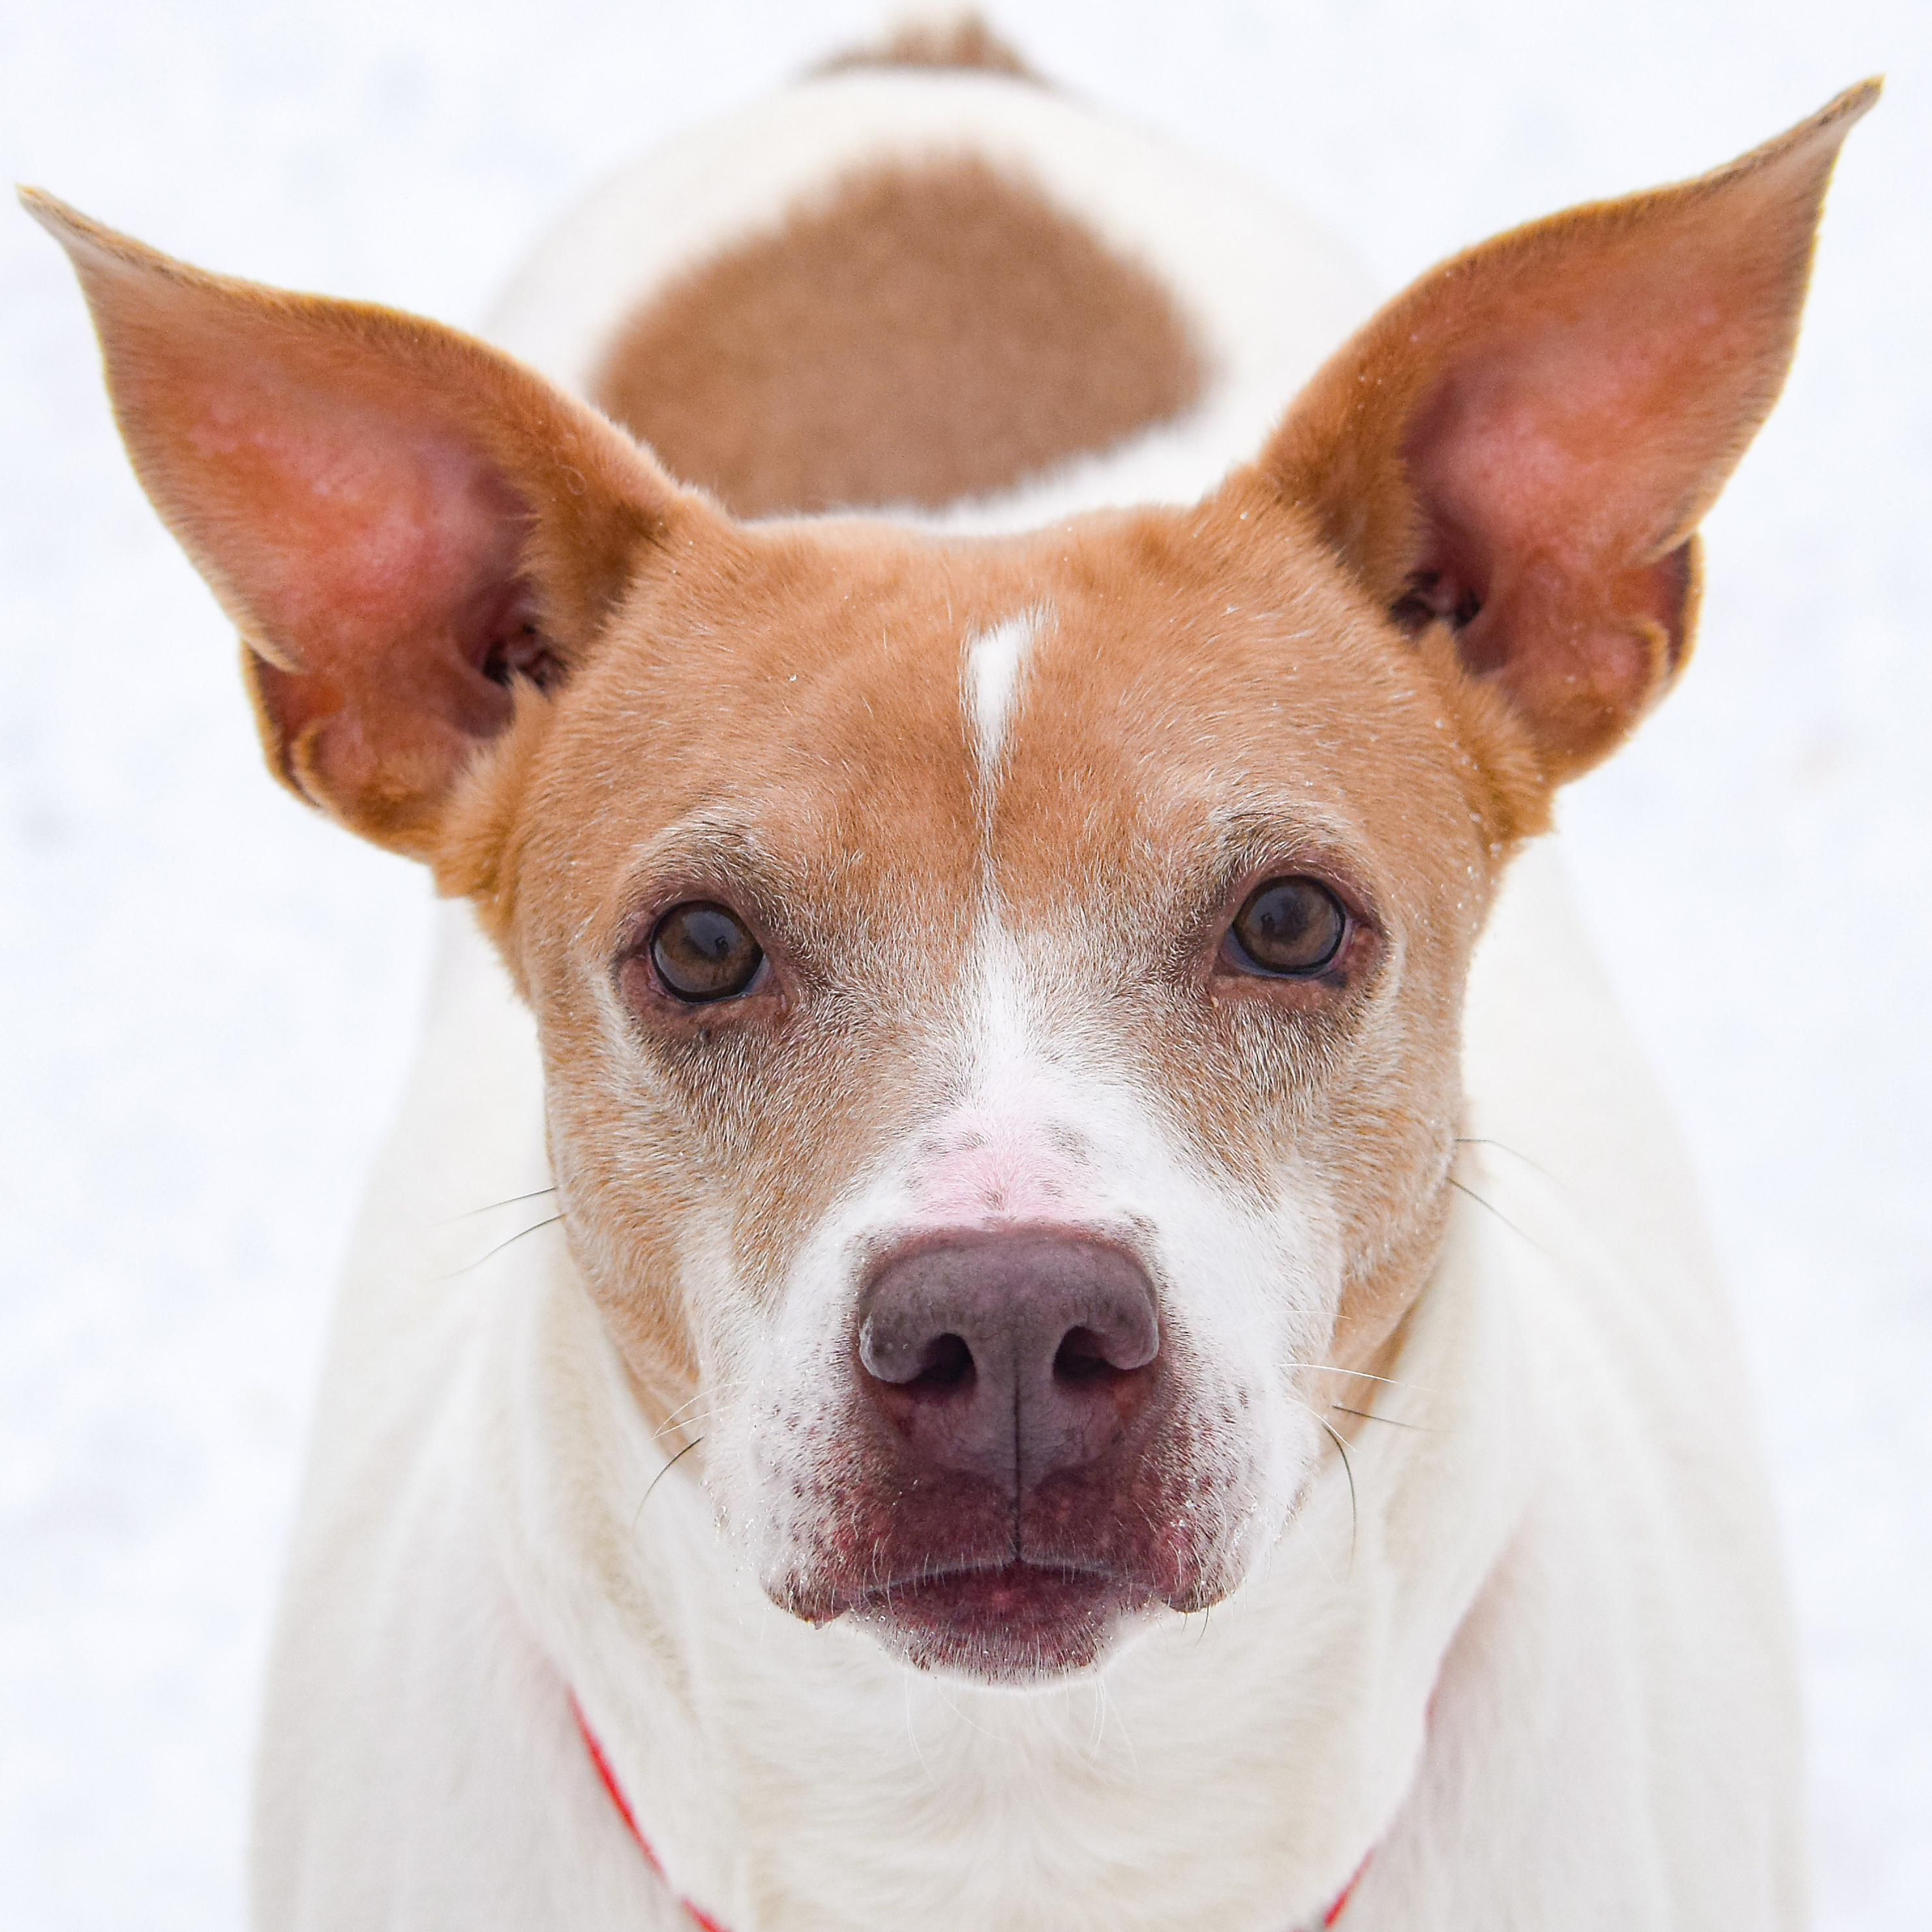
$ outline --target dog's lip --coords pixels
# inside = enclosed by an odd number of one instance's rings
[[[982,1585],[990,1588],[1004,1581],[1010,1587],[1023,1586],[1029,1579],[1082,1580],[1092,1586],[1124,1585],[1124,1580],[1106,1567],[1098,1564],[1005,1556],[972,1559],[938,1567],[922,1567],[856,1594],[850,1601],[852,1608],[885,1604],[911,1594]]]
[[[1114,1571],[1096,1567],[1010,1560],[1000,1564],[970,1564],[941,1570],[867,1591],[848,1605],[852,1616],[920,1667],[950,1669],[996,1682],[1055,1676],[1093,1664],[1105,1653],[1120,1617],[1150,1600],[1147,1590]]]
[[[871,1569],[862,1577],[842,1567],[799,1570],[766,1586],[773,1601],[794,1616],[820,1627],[845,1616],[886,1624],[935,1622],[954,1614],[968,1623],[1022,1605],[1032,1615],[1056,1598],[1070,1612],[1078,1598],[1094,1604],[1106,1598],[1130,1609],[1170,1599],[1160,1579],[1136,1564],[1110,1562],[1074,1550],[1063,1555],[1049,1550],[1016,1557],[1008,1539],[990,1547],[990,1538],[935,1558],[902,1552],[897,1563]]]
[[[1111,1569],[1096,1565],[1009,1558],[1003,1562],[970,1562],[914,1574],[854,1594],[842,1608],[861,1620],[900,1626],[946,1627],[981,1634],[1000,1630],[1016,1619],[1030,1624],[1085,1624],[1146,1602],[1152,1594],[1143,1584]]]
[[[1147,1590],[1109,1568],[1010,1560],[1002,1563],[968,1563],[867,1590],[848,1604],[850,1614],[933,1658],[971,1653],[1002,1676],[1016,1665],[1050,1670],[1088,1661],[1100,1651],[1117,1618],[1148,1600]]]
[[[886,1625],[933,1623],[953,1612],[968,1621],[1001,1614],[1004,1605],[1022,1605],[1028,1615],[1039,1615],[1052,1599],[1073,1614],[1077,1598],[1132,1611],[1162,1605],[1184,1614],[1205,1608],[1231,1588],[1218,1563],[1202,1574],[1161,1546],[1102,1550],[1080,1539],[1035,1533],[1016,1552],[1010,1525],[982,1522],[976,1534],[891,1550],[883,1536],[858,1540],[871,1562],[835,1561],[805,1565],[766,1580],[766,1592],[779,1608],[820,1628],[847,1616]]]

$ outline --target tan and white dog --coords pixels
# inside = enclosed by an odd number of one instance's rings
[[[1793,1928],[1803,1916],[1792,1666],[1747,1400],[1670,1132],[1569,920],[1546,831],[1554,788],[1611,752],[1682,668],[1696,615],[1696,528],[1783,380],[1832,159],[1873,87],[1711,176],[1537,224],[1444,264],[1370,318],[1354,274],[1292,210],[1032,83],[971,33],[827,73],[625,175],[563,226],[512,292],[487,347],[424,321],[205,275],[32,197],[81,273],[140,477],[236,622],[274,769],[350,829],[429,864],[454,910],[419,1076],[370,1199],[336,1330],[274,1669],[260,1774],[256,1910],[265,1928],[730,1928],[730,1932],[1127,1932]]]

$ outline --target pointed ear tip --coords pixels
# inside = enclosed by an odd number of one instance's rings
[[[1720,189],[1756,177],[1787,181],[1796,192],[1809,198],[1815,212],[1850,130],[1876,105],[1884,88],[1882,76],[1871,76],[1844,90],[1812,115],[1703,178]]]
[[[1878,103],[1884,88],[1884,76],[1871,76],[1841,92],[1820,112],[1813,124],[1820,129],[1833,129],[1841,138]]]
[[[16,190],[23,209],[59,243],[77,265],[83,256],[97,260],[106,255],[127,258],[139,247],[57,197],[36,187],[21,184]]]
[[[1883,89],[1883,76],[1874,75],[1845,89],[1774,146],[1788,145],[1794,148],[1814,148],[1821,143],[1834,155],[1852,128],[1877,104]]]
[[[1846,113],[1855,117],[1863,114],[1877,102],[1882,93],[1886,80],[1884,74],[1871,75],[1846,89],[1834,105],[1841,105]]]
[[[58,239],[64,240],[82,219],[74,209],[41,188],[29,184],[16,184],[16,197],[25,212]]]
[[[202,279],[196,272],[143,242],[92,218],[75,207],[36,188],[22,186],[17,190],[22,208],[62,245],[98,318],[100,314],[100,304],[111,288],[133,283],[152,286],[157,276],[178,283]]]

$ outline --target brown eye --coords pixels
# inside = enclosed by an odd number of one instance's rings
[[[1268,880],[1250,896],[1233,923],[1228,938],[1234,963],[1250,970],[1280,976],[1309,976],[1330,965],[1340,950],[1347,929],[1347,916],[1337,898],[1318,881],[1304,876]]]
[[[726,908],[710,902],[694,902],[674,907],[659,920],[650,938],[651,957],[662,982],[678,999],[695,1003],[724,999],[745,992],[758,973],[764,958],[761,948],[740,920]]]

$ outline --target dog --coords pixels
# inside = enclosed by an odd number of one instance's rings
[[[1794,1927],[1802,1920],[1795,1694],[1782,1593],[1735,1346],[1667,1124],[1569,916],[1547,826],[1556,789],[1612,752],[1682,671],[1696,617],[1696,527],[1783,380],[1830,167],[1873,86],[1701,180],[1536,223],[1445,262],[1382,308],[1309,224],[1247,184],[1063,100],[969,29],[838,68],[620,177],[540,249],[482,344],[415,318],[206,275],[30,196],[80,273],[141,480],[234,620],[271,769],[349,830],[424,862],[452,903],[421,1066],[368,1202],[332,1342],[269,1689],[258,1781],[254,1909],[262,1925],[802,1928]]]

